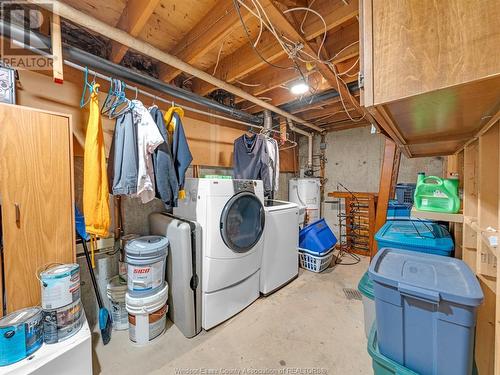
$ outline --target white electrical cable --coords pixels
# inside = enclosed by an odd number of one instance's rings
[[[216,64],[215,63],[214,69],[212,75],[215,76],[216,71],[218,67],[220,60],[221,53],[225,42],[226,38],[223,39],[218,52]]]

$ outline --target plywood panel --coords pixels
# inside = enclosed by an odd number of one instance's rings
[[[64,0],[64,4],[65,3],[87,14],[111,25],[115,26],[118,22],[123,11],[125,7],[127,0],[108,0],[104,1],[96,0]]]
[[[36,273],[39,268],[54,262],[65,263],[75,262],[75,244],[72,151],[72,133],[69,118],[18,106],[0,105],[0,169],[1,173],[0,192],[2,196],[2,217],[4,241],[5,286],[7,298],[7,311],[11,312],[21,308],[40,304],[40,288]]]
[[[496,295],[484,281],[481,277],[479,281],[484,294],[484,303],[478,308],[476,331],[475,354],[476,365],[477,365],[479,374],[485,374],[489,375],[494,374],[495,350],[495,323]]]
[[[139,38],[159,48],[167,51],[173,48],[182,38],[208,11],[215,4],[217,0],[206,0],[202,1],[190,0],[185,0],[181,1],[175,0],[162,0],[149,20]]]
[[[373,0],[373,40],[374,98],[375,104],[388,102],[393,100],[484,78],[500,74],[500,60],[497,53],[500,42],[500,33],[498,23],[500,16],[500,2],[496,0],[466,1],[445,0]]]
[[[479,177],[478,200],[478,225],[481,231],[491,226],[495,229],[498,223],[499,169],[498,171],[499,159],[499,127],[497,123],[489,131],[479,138]],[[478,244],[477,273],[493,277],[496,277],[496,258],[484,241],[484,236],[478,235]]]

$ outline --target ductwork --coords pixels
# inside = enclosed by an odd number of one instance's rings
[[[263,125],[264,129],[269,130],[273,129],[272,128],[272,124],[273,120],[272,116],[272,112],[268,110],[264,110],[263,115],[264,120]]]
[[[313,140],[314,134],[303,130],[294,126],[293,122],[289,119],[287,119],[287,123],[290,130],[294,132],[305,136],[308,137],[308,156],[307,169],[312,169],[313,149]]]

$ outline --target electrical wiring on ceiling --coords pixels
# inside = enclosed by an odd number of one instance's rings
[[[359,41],[354,42],[343,48],[332,57],[326,60],[321,58],[321,52],[324,47],[327,35],[327,25],[325,19],[317,10],[310,9],[315,0],[312,1],[310,7],[298,7],[285,10],[283,14],[292,12],[303,11],[307,14],[312,13],[320,19],[324,28],[323,37],[317,51],[316,56],[311,55],[303,50],[303,46],[299,43],[291,40],[277,31],[259,0],[251,0],[254,7],[255,11],[246,4],[244,0],[232,0],[246,34],[254,50],[263,61],[272,66],[283,69],[289,69],[294,67],[280,67],[266,60],[260,53],[256,47],[262,33],[263,27],[266,27],[275,38],[281,47],[291,60],[305,82],[305,78],[296,60],[306,63],[319,63],[327,65],[332,71],[335,77],[337,86],[343,85],[348,89],[347,85],[340,75],[345,75],[354,68],[357,62],[347,70],[340,74],[337,70],[336,66],[332,62],[338,55],[353,45],[359,43]],[[243,6],[248,11],[259,20],[260,28],[258,39],[253,43],[240,11],[239,5]],[[338,90],[343,109],[352,122],[358,122],[364,120],[365,114],[357,118],[351,116],[347,107],[342,93]],[[301,27],[303,33],[303,26],[306,17],[304,17]],[[350,96],[350,102],[354,105],[352,96]],[[305,59],[302,55],[306,55]]]

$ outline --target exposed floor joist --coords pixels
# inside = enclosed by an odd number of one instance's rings
[[[160,0],[128,0],[127,4],[120,18],[116,27],[125,31],[136,38],[141,32],[156,8],[160,2]],[[115,63],[119,63],[123,58],[128,50],[128,47],[116,42],[112,42],[112,47],[110,56],[110,60]]]
[[[228,82],[234,82],[242,77],[267,65],[256,53],[250,44],[247,44],[220,61],[215,76],[223,79]],[[337,28],[356,17],[358,14],[358,0],[353,0],[347,5],[343,5],[335,8],[336,11],[330,11],[325,19],[327,31]],[[270,62],[275,62],[286,54],[276,41],[274,37],[268,30],[263,31],[261,39],[256,47],[264,58]],[[309,17],[304,26],[306,32],[305,36],[298,35],[299,39],[293,38],[296,40],[302,39],[308,42],[315,39],[318,35],[322,35],[325,29],[322,22],[318,23],[313,17]],[[193,90],[201,95],[206,95],[215,89],[215,87],[199,80],[193,80]],[[289,24],[288,20],[279,9],[272,5],[283,18]],[[250,13],[245,8],[241,8],[242,15]],[[288,63],[286,66],[292,67],[293,65],[288,58]],[[267,8],[270,2],[263,2]],[[208,70],[213,72],[213,66]]]

